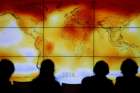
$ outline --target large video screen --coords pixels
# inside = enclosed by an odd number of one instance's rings
[[[55,64],[55,75],[57,80],[61,83],[69,83],[74,84],[81,83],[81,81],[84,77],[93,75],[93,68],[96,63],[100,60],[104,60],[108,63],[110,68],[110,72],[108,75],[109,78],[114,79],[121,74],[119,69],[121,64],[124,59],[130,57],[137,61],[140,66],[140,55],[140,17],[139,12],[140,14],[139,0],[135,0],[135,2],[131,2],[128,0],[116,0],[118,1],[110,0],[26,0],[22,1],[16,0],[1,0],[0,5],[0,58],[6,58],[11,59],[15,66],[15,71],[11,79],[14,81],[19,81],[21,82],[30,81],[38,75],[40,66],[42,60],[48,58],[53,60]]]

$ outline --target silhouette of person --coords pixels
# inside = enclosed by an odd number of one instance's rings
[[[14,65],[9,59],[2,59],[0,63],[0,93],[12,93],[14,91],[13,88],[13,87],[10,81],[10,78],[14,71],[15,70]]]
[[[95,75],[93,76],[84,78],[82,81],[82,86],[81,84],[82,88],[82,93],[104,93],[102,92],[107,93],[114,93],[113,91],[114,87],[112,81],[105,76],[109,73],[109,67],[107,63],[105,61],[101,60],[102,61],[98,61],[95,65],[94,70],[93,68]]]
[[[36,78],[32,80],[32,86],[31,84],[32,88],[32,92],[35,93],[61,93],[62,89],[61,91],[61,87],[59,83],[55,80],[54,73],[54,65],[53,61],[49,59],[45,59],[41,64],[40,72],[38,76],[37,78],[36,76]]]
[[[116,82],[115,87],[117,91],[117,93],[137,93],[138,90],[139,92],[140,86],[140,78],[136,76],[138,70],[138,66],[136,62],[134,60],[130,59],[125,59],[127,60],[124,60],[121,66],[121,68],[120,68],[123,75],[123,76],[118,77],[116,78]]]

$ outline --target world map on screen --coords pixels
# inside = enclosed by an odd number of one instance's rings
[[[11,79],[15,81],[30,81],[38,75],[39,71],[40,65],[43,59],[49,58],[53,60],[55,64],[55,75],[58,81],[68,83],[80,83],[83,78],[87,76],[93,75],[93,68],[96,63],[100,60],[104,60],[108,63],[110,68],[110,72],[108,75],[109,78],[113,79],[117,76],[121,75],[120,70],[120,66],[123,60],[127,58],[131,58],[135,60],[140,65],[139,61],[140,61],[140,23],[140,7],[136,4],[139,2],[138,0],[134,3],[130,3],[129,0],[121,0],[122,4],[118,1],[108,0],[66,0],[27,0],[21,1],[15,0],[11,2],[10,0],[1,0],[0,17],[0,58],[7,58],[11,60],[14,64],[16,69]]]

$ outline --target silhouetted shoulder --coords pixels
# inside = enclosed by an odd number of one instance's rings
[[[101,93],[103,91],[106,93],[113,93],[113,85],[112,80],[109,79],[105,77],[104,78],[100,78],[95,76],[90,76],[92,77],[87,77],[82,80],[82,93]]]
[[[94,76],[89,76],[91,77],[85,77],[82,81],[82,83],[92,81],[93,77]]]
[[[115,86],[117,93],[137,93],[135,92],[139,91],[140,87],[140,78],[138,77],[117,77],[116,80]]]
[[[105,81],[112,84],[112,80],[111,80],[107,78],[106,77],[101,79],[95,76],[91,76],[89,77],[85,77],[82,81],[82,83],[88,82],[92,83],[93,82],[97,82],[98,80]]]
[[[54,80],[50,80],[50,81],[43,79],[39,78],[37,78],[33,80],[32,81],[31,85],[32,83],[31,87],[32,86],[33,93],[61,93],[62,91],[61,86],[58,81]]]
[[[81,93],[90,93],[91,89],[91,87],[90,89],[92,82],[91,84],[92,78],[93,77],[86,77],[82,80],[81,89]]]
[[[131,83],[136,84],[140,84],[140,77],[136,77],[138,76],[134,77],[117,77],[116,79],[116,83],[130,83],[133,84]]]

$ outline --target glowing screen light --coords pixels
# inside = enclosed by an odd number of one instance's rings
[[[60,83],[80,83],[85,76],[94,75],[92,70],[95,63],[99,60],[103,60],[107,61],[110,67],[110,74],[107,76],[114,79],[117,76],[121,75],[119,68],[122,62],[125,58],[130,57],[136,60],[139,65],[140,57],[140,36],[139,38],[140,32],[140,20],[139,11],[139,0],[135,0],[135,2],[131,2],[131,4],[129,0],[113,1],[115,0],[27,0],[21,1],[15,0],[11,2],[10,0],[1,0],[0,13],[0,58],[8,58],[12,60],[15,65],[16,70],[11,80],[18,81],[31,81],[34,77],[38,75],[40,64],[42,60],[48,58],[52,59],[55,63],[56,68],[55,75],[57,79]],[[128,4],[132,7],[127,7]]]

